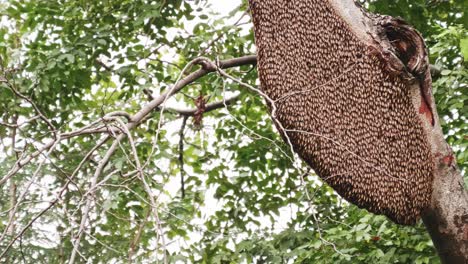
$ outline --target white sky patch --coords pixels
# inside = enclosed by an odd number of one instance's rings
[[[209,0],[210,4],[211,3],[213,10],[214,10],[220,13],[221,16],[225,16],[229,14],[229,12],[230,12],[237,7],[242,3],[240,0]]]

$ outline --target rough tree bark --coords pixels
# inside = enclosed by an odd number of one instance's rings
[[[468,263],[468,196],[453,154],[443,136],[432,94],[428,59],[424,42],[420,34],[401,19],[369,14],[352,0],[250,0],[258,57],[258,68],[262,88],[267,96],[272,116],[285,140],[290,141],[296,151],[317,173],[325,181],[347,200],[374,213],[386,215],[396,223],[410,225],[422,218],[443,263]]]

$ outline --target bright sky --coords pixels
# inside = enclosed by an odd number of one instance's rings
[[[217,11],[218,12],[222,15],[226,15],[235,8],[241,4],[241,0],[208,0],[208,2],[212,4],[213,10]]]

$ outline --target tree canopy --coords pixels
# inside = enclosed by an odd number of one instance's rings
[[[381,216],[374,215],[342,200],[296,157],[274,128],[264,100],[259,94],[256,67],[251,55],[255,54],[253,32],[246,0],[225,16],[219,16],[208,1],[163,0],[67,1],[46,0],[18,1],[0,1],[0,68],[0,259],[15,263],[45,262],[62,263],[72,259],[79,263],[102,263],[174,261],[205,263],[347,263],[351,260],[364,263],[440,263],[431,241],[423,226],[402,227]],[[437,69],[433,75],[433,90],[447,140],[455,151],[458,164],[465,174],[468,163],[467,137],[468,33],[467,1],[410,0],[374,0],[362,4],[373,12],[402,17],[421,32],[428,46],[431,62]],[[138,122],[133,121],[146,109],[148,114]],[[147,106],[159,98],[160,102],[151,109]],[[200,56],[212,64],[199,63]]]

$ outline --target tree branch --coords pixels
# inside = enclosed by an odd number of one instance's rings
[[[185,190],[184,171],[184,156],[183,158],[184,152],[184,132],[186,125],[187,120],[189,115],[185,115],[182,121],[182,124],[179,133],[179,158],[180,170],[181,190],[181,198],[183,199],[185,196]]]
[[[238,100],[240,96],[240,94],[238,94],[223,100],[208,104],[206,106],[204,113],[220,109],[232,104]],[[198,109],[196,108],[187,109],[171,107],[165,107],[165,110],[177,113],[183,116],[187,116],[189,117],[194,116]],[[151,100],[155,98],[152,95],[150,90],[146,89],[145,88],[144,92],[150,99]]]

